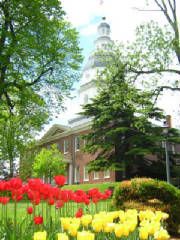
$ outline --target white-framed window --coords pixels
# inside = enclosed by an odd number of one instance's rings
[[[172,145],[171,148],[174,155],[176,153],[175,149],[175,145]]]
[[[64,154],[68,153],[69,149],[69,140],[65,139],[64,142]]]
[[[79,166],[78,166],[76,167],[75,168],[75,183],[79,183],[80,179],[79,170]]]
[[[104,178],[110,178],[110,171],[108,169],[104,171]]]
[[[88,168],[87,166],[84,166],[84,181],[89,181],[89,177]]]
[[[95,171],[94,174],[94,179],[99,179],[99,172]]]
[[[85,94],[84,97],[84,104],[87,104],[88,102],[88,94]]]
[[[85,148],[88,143],[88,140],[86,139],[84,139],[84,146]]]
[[[56,146],[59,151],[60,151],[60,143],[59,142],[54,144],[56,145]]]
[[[77,136],[75,138],[75,151],[79,151],[80,147],[80,138],[81,137]]]

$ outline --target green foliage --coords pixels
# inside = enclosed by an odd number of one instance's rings
[[[36,93],[43,98],[47,106],[56,109],[60,107],[63,101],[63,98],[69,94],[69,91],[72,87],[73,82],[77,80],[77,71],[82,59],[78,45],[78,35],[75,29],[71,27],[70,23],[65,20],[65,13],[62,9],[60,0],[38,1],[34,0],[30,1],[23,0],[21,1],[2,1],[0,5],[0,37],[1,41],[0,48],[0,81],[1,85],[0,92],[0,108],[1,110],[7,107],[13,110],[16,105],[22,105]]]
[[[20,157],[20,155],[22,156],[26,150],[27,145],[31,144],[28,142],[42,129],[42,125],[46,122],[49,117],[49,112],[46,107],[42,99],[38,95],[34,95],[31,100],[27,101],[23,106],[16,106],[16,109],[14,109],[13,114],[3,110],[4,118],[0,118],[0,160],[4,166],[4,169],[6,174],[2,173],[3,176],[7,175],[13,177],[17,170],[15,164]]]
[[[153,179],[143,178],[136,178],[129,181],[124,181],[119,184],[115,189],[114,193],[113,198],[114,205],[118,208],[124,208],[124,209],[132,207],[133,208],[137,208],[136,201],[138,204],[138,208],[142,210],[149,208],[153,210],[161,210],[166,212],[170,215],[167,221],[168,227],[168,232],[177,234],[180,221],[180,208],[179,204],[180,198],[180,193],[179,189],[170,184],[166,182]],[[131,205],[128,203],[131,202]]]
[[[141,176],[156,177],[161,179],[165,179],[165,153],[164,149],[160,143],[164,140],[161,127],[153,125],[151,121],[156,120],[162,121],[165,117],[161,109],[157,108],[153,101],[154,97],[154,93],[150,91],[144,91],[135,87],[133,81],[129,77],[126,71],[126,65],[121,62],[121,68],[116,66],[114,58],[97,77],[98,90],[98,95],[92,99],[92,102],[83,106],[84,111],[80,114],[92,119],[91,132],[82,137],[88,141],[85,147],[85,151],[96,155],[95,160],[89,163],[89,171],[98,171],[104,169],[123,170],[127,178],[132,177],[136,175]],[[172,129],[172,134],[174,140],[169,139],[169,142],[179,142],[178,133],[175,129]],[[147,155],[152,155],[157,157],[158,161],[154,161]],[[172,160],[172,169],[173,167],[173,160],[176,156],[171,152],[170,153]],[[160,172],[156,168],[157,164],[162,169]],[[153,171],[151,170],[151,166],[154,166]],[[131,167],[136,164],[136,168]]]
[[[34,0],[30,1],[23,0],[21,1],[1,1],[0,6],[0,103],[0,164],[2,167],[2,174],[10,174],[11,178],[16,171],[15,166],[15,162],[23,152],[28,141],[34,138],[35,134],[42,129],[43,124],[48,123],[50,114],[57,112],[63,107],[63,101],[68,97],[74,81],[78,80],[78,69],[82,60],[80,48],[78,46],[78,34],[74,28],[65,19],[65,14],[61,6],[61,2],[57,0],[47,0],[38,1]],[[3,171],[4,166],[8,166],[6,172]]]
[[[50,184],[52,179],[55,175],[65,175],[66,173],[66,166],[67,164],[63,161],[64,155],[57,149],[56,145],[52,145],[51,148],[52,149],[48,149],[42,148],[42,149],[35,157],[33,167],[33,172],[35,177],[45,177],[46,181],[49,177]]]

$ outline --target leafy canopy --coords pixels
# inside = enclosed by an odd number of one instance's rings
[[[64,155],[57,149],[56,145],[53,144],[50,149],[42,148],[40,152],[35,156],[33,168],[34,176],[37,177],[41,177],[50,178],[50,182],[51,182],[51,178],[55,176],[56,175],[65,175],[66,173],[66,166],[67,164],[63,161]]]
[[[0,2],[0,86],[0,110],[8,109],[12,112],[17,104],[23,105],[25,101],[29,99],[34,94],[39,94],[44,100],[47,106],[56,109],[61,107],[64,97],[68,95],[73,84],[78,78],[77,70],[79,67],[82,59],[78,45],[78,36],[76,31],[65,19],[65,13],[62,9],[60,0],[45,0],[39,1],[35,0],[29,1],[24,0],[20,1],[8,1],[4,0]]]

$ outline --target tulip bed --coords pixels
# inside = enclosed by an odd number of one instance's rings
[[[123,240],[139,239],[144,240],[148,239],[165,240],[170,238],[165,228],[164,220],[168,218],[168,214],[158,211],[154,213],[151,211],[142,211],[138,213],[136,210],[118,211],[109,212],[109,204],[112,191],[107,190],[102,193],[96,188],[90,189],[86,192],[82,190],[77,190],[74,192],[71,190],[61,190],[66,180],[66,177],[60,175],[55,177],[56,187],[52,186],[43,182],[39,179],[29,179],[27,184],[23,184],[20,178],[13,178],[8,181],[0,181],[0,240],[77,240],[99,240],[110,239],[114,240],[120,238]],[[26,211],[25,213],[22,209]]]
[[[74,192],[71,190],[61,190],[66,180],[65,176],[60,175],[55,177],[57,188],[43,182],[39,179],[28,179],[28,184],[23,184],[21,178],[13,178],[8,181],[0,181],[0,240],[31,240],[34,232],[39,230],[44,229],[51,233],[52,236],[61,226],[59,219],[63,216],[70,217],[74,216],[78,217],[88,213],[96,213],[99,209],[108,211],[108,200],[111,196],[112,193],[109,189],[102,193],[96,188],[91,189],[86,192],[82,190],[77,190]]]
[[[166,240],[170,237],[168,233],[164,227],[164,220],[168,218],[168,214],[164,213],[160,211],[153,212],[149,210],[137,212],[137,210],[128,210],[125,212],[121,210],[120,211],[106,212],[101,212],[93,216],[91,215],[84,215],[78,218],[62,217],[60,218],[61,224],[61,232],[56,233],[56,239],[61,240],[77,239],[78,240],[91,240],[98,239],[96,240],[105,239],[114,240],[119,238],[123,240],[127,239],[128,240],[139,239],[144,240],[149,239],[162,240]],[[48,236],[46,231],[41,232],[34,232],[34,240],[46,240]]]

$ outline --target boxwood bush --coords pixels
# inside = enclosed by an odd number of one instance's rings
[[[150,209],[156,211],[154,210],[159,210],[167,212],[169,214],[169,218],[167,220],[167,228],[170,233],[174,235],[178,235],[178,230],[180,223],[180,193],[179,189],[168,183],[163,181],[147,178],[135,178],[128,181],[122,181],[115,189],[113,197],[113,204],[117,209],[138,208],[138,210]]]

